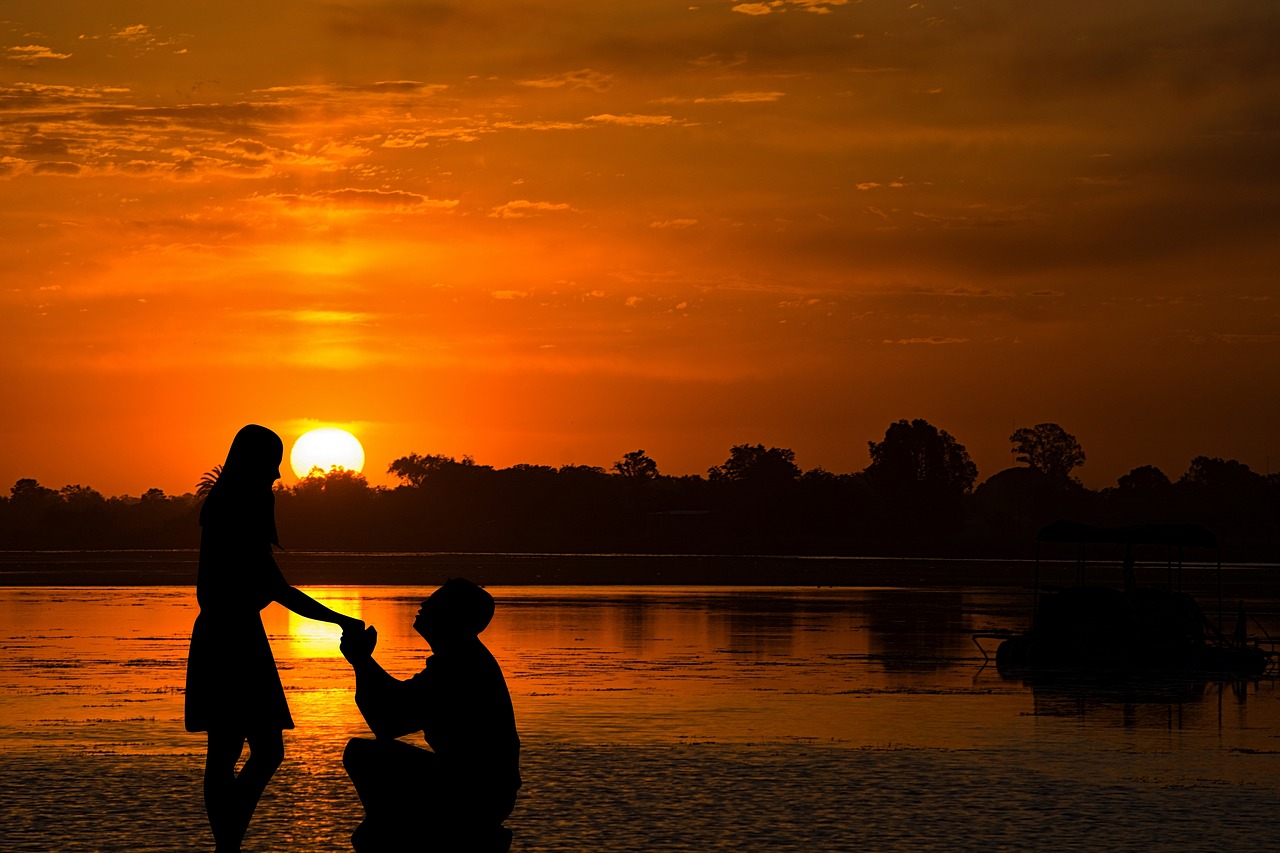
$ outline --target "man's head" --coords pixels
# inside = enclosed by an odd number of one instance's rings
[[[460,578],[454,578],[449,580],[422,603],[414,623],[415,630],[434,647],[441,642],[476,637],[487,627],[494,613],[494,600],[488,592],[470,581]]]

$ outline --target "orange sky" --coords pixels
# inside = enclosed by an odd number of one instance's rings
[[[1135,466],[1155,463],[1176,479],[1196,454],[1236,457],[1262,472],[1280,467],[1280,13],[1272,0],[968,5],[832,0],[742,3],[341,0],[200,3],[9,0],[0,10],[0,490],[26,476],[52,487],[79,482],[109,494],[191,490],[244,422],[262,422],[291,440],[310,425],[344,425],[364,440],[372,483],[392,458],[412,452],[473,456],[480,464],[609,464],[643,447],[666,473],[704,473],[739,442],[793,447],[801,467],[856,472],[892,420],[923,416],[967,445],[984,478],[1010,464],[1008,437],[1015,427],[1056,420],[1079,437],[1089,457],[1080,477],[1099,488]]]

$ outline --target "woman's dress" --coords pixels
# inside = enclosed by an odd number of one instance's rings
[[[217,730],[241,734],[294,728],[293,722],[259,612],[288,587],[273,557],[270,544],[260,539],[252,542],[228,525],[206,525],[202,532],[197,588],[200,611],[193,628],[187,669],[184,723],[188,732]]]

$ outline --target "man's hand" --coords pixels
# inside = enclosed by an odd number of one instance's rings
[[[361,631],[344,631],[340,643],[340,649],[345,659],[354,665],[359,662],[370,658],[376,646],[377,638],[377,631],[372,625]]]

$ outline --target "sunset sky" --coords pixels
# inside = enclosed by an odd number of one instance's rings
[[[792,447],[801,467],[851,473],[868,465],[867,444],[898,418],[925,418],[966,444],[984,479],[1009,465],[1012,429],[1055,420],[1078,437],[1089,456],[1080,478],[1098,489],[1137,465],[1154,464],[1176,479],[1196,454],[1237,458],[1262,473],[1280,468],[1280,14],[1275,0],[923,3],[832,0],[752,2],[408,0],[227,0],[217,3],[6,0],[0,21],[0,492],[20,477],[92,486],[107,494],[190,491],[247,421],[274,427],[288,444],[309,426],[345,426],[364,441],[370,482],[386,483],[386,463],[409,452],[472,456],[481,464],[607,465],[640,447],[668,474],[704,473],[741,442]]]

